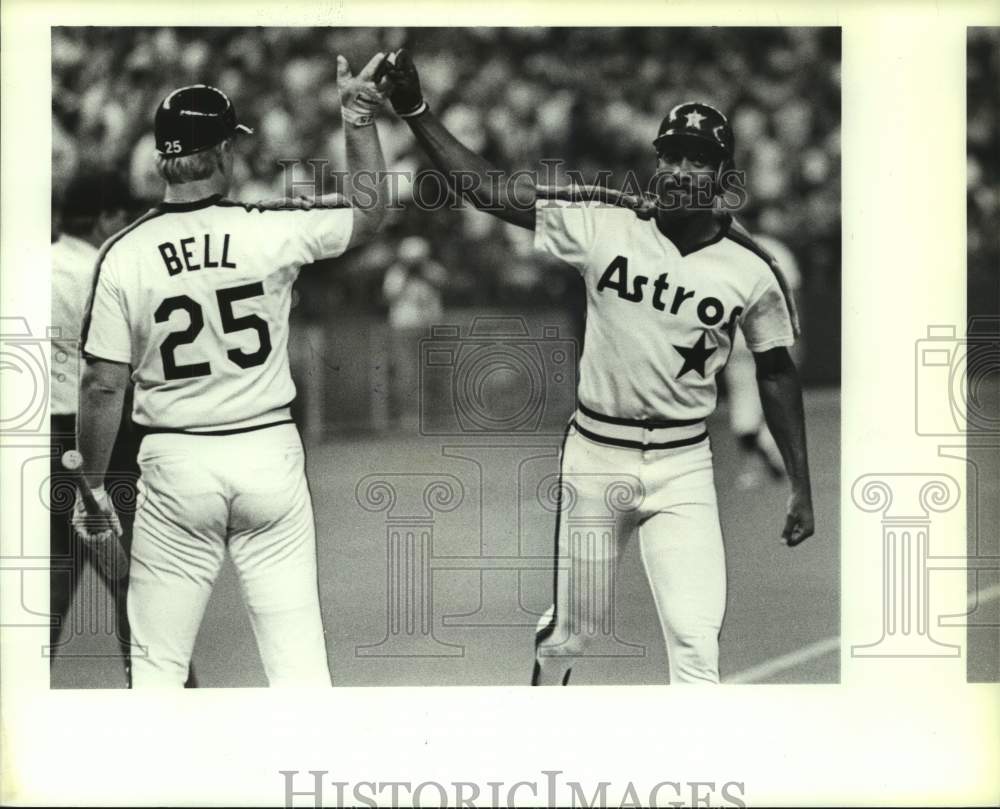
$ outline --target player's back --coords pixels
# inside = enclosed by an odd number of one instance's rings
[[[351,234],[352,211],[340,205],[305,210],[295,207],[243,205],[215,196],[195,203],[162,203],[106,243],[99,258],[95,293],[84,337],[85,352],[100,359],[130,363],[135,384],[134,421],[147,428],[205,432],[257,426],[286,416],[295,392],[289,369],[287,349],[292,286],[302,265],[344,252]]]

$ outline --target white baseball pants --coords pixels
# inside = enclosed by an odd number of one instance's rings
[[[304,470],[304,453],[296,427],[289,424],[230,435],[153,434],[145,436],[139,454],[141,475],[131,557],[128,609],[133,645],[132,687],[184,687],[198,630],[228,547],[235,567],[270,686],[329,686],[330,678],[318,595],[315,533],[311,501]]]
[[[561,459],[563,503],[559,516],[556,604],[539,626],[539,655],[581,655],[598,640],[606,644],[613,627],[614,576],[622,548],[636,536],[666,643],[671,683],[719,683],[718,639],[724,617],[726,597],[726,564],[713,475],[712,455],[704,423],[648,429],[599,421],[578,411],[567,435]]]

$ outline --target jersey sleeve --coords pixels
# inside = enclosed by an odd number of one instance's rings
[[[352,234],[354,216],[353,209],[348,206],[342,207],[316,208],[309,210],[296,210],[283,214],[292,220],[294,239],[301,250],[306,263],[339,256],[345,253]]]
[[[791,316],[784,296],[776,278],[771,271],[767,271],[755,285],[746,309],[741,318],[741,326],[750,351],[759,353],[777,347],[794,345],[795,339]]]
[[[94,290],[84,323],[83,353],[94,358],[124,363],[132,363],[131,337],[128,322],[126,302],[113,261],[105,255],[99,262]]]
[[[568,263],[582,272],[586,269],[588,257],[596,241],[596,230],[597,206],[585,202],[539,199],[536,203],[536,218],[534,244],[535,248],[546,252]]]

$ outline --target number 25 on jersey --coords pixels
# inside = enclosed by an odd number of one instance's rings
[[[205,324],[202,306],[186,294],[165,298],[154,312],[155,323],[167,323],[174,312],[180,310],[188,315],[189,325],[181,330],[170,332],[159,347],[166,381],[207,376],[213,372],[208,361],[178,364],[174,355],[176,347],[195,343]],[[235,315],[234,303],[262,296],[264,292],[263,283],[259,281],[216,291],[216,297],[224,333],[230,334],[251,329],[258,334],[259,347],[250,353],[239,348],[228,349],[226,355],[230,362],[245,370],[263,364],[273,350],[267,322],[257,314]]]

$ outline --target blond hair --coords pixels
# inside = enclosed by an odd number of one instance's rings
[[[168,184],[181,184],[209,178],[217,170],[223,172],[222,152],[224,141],[212,147],[190,155],[174,157],[164,156],[158,153],[156,157],[156,167],[159,174]]]

